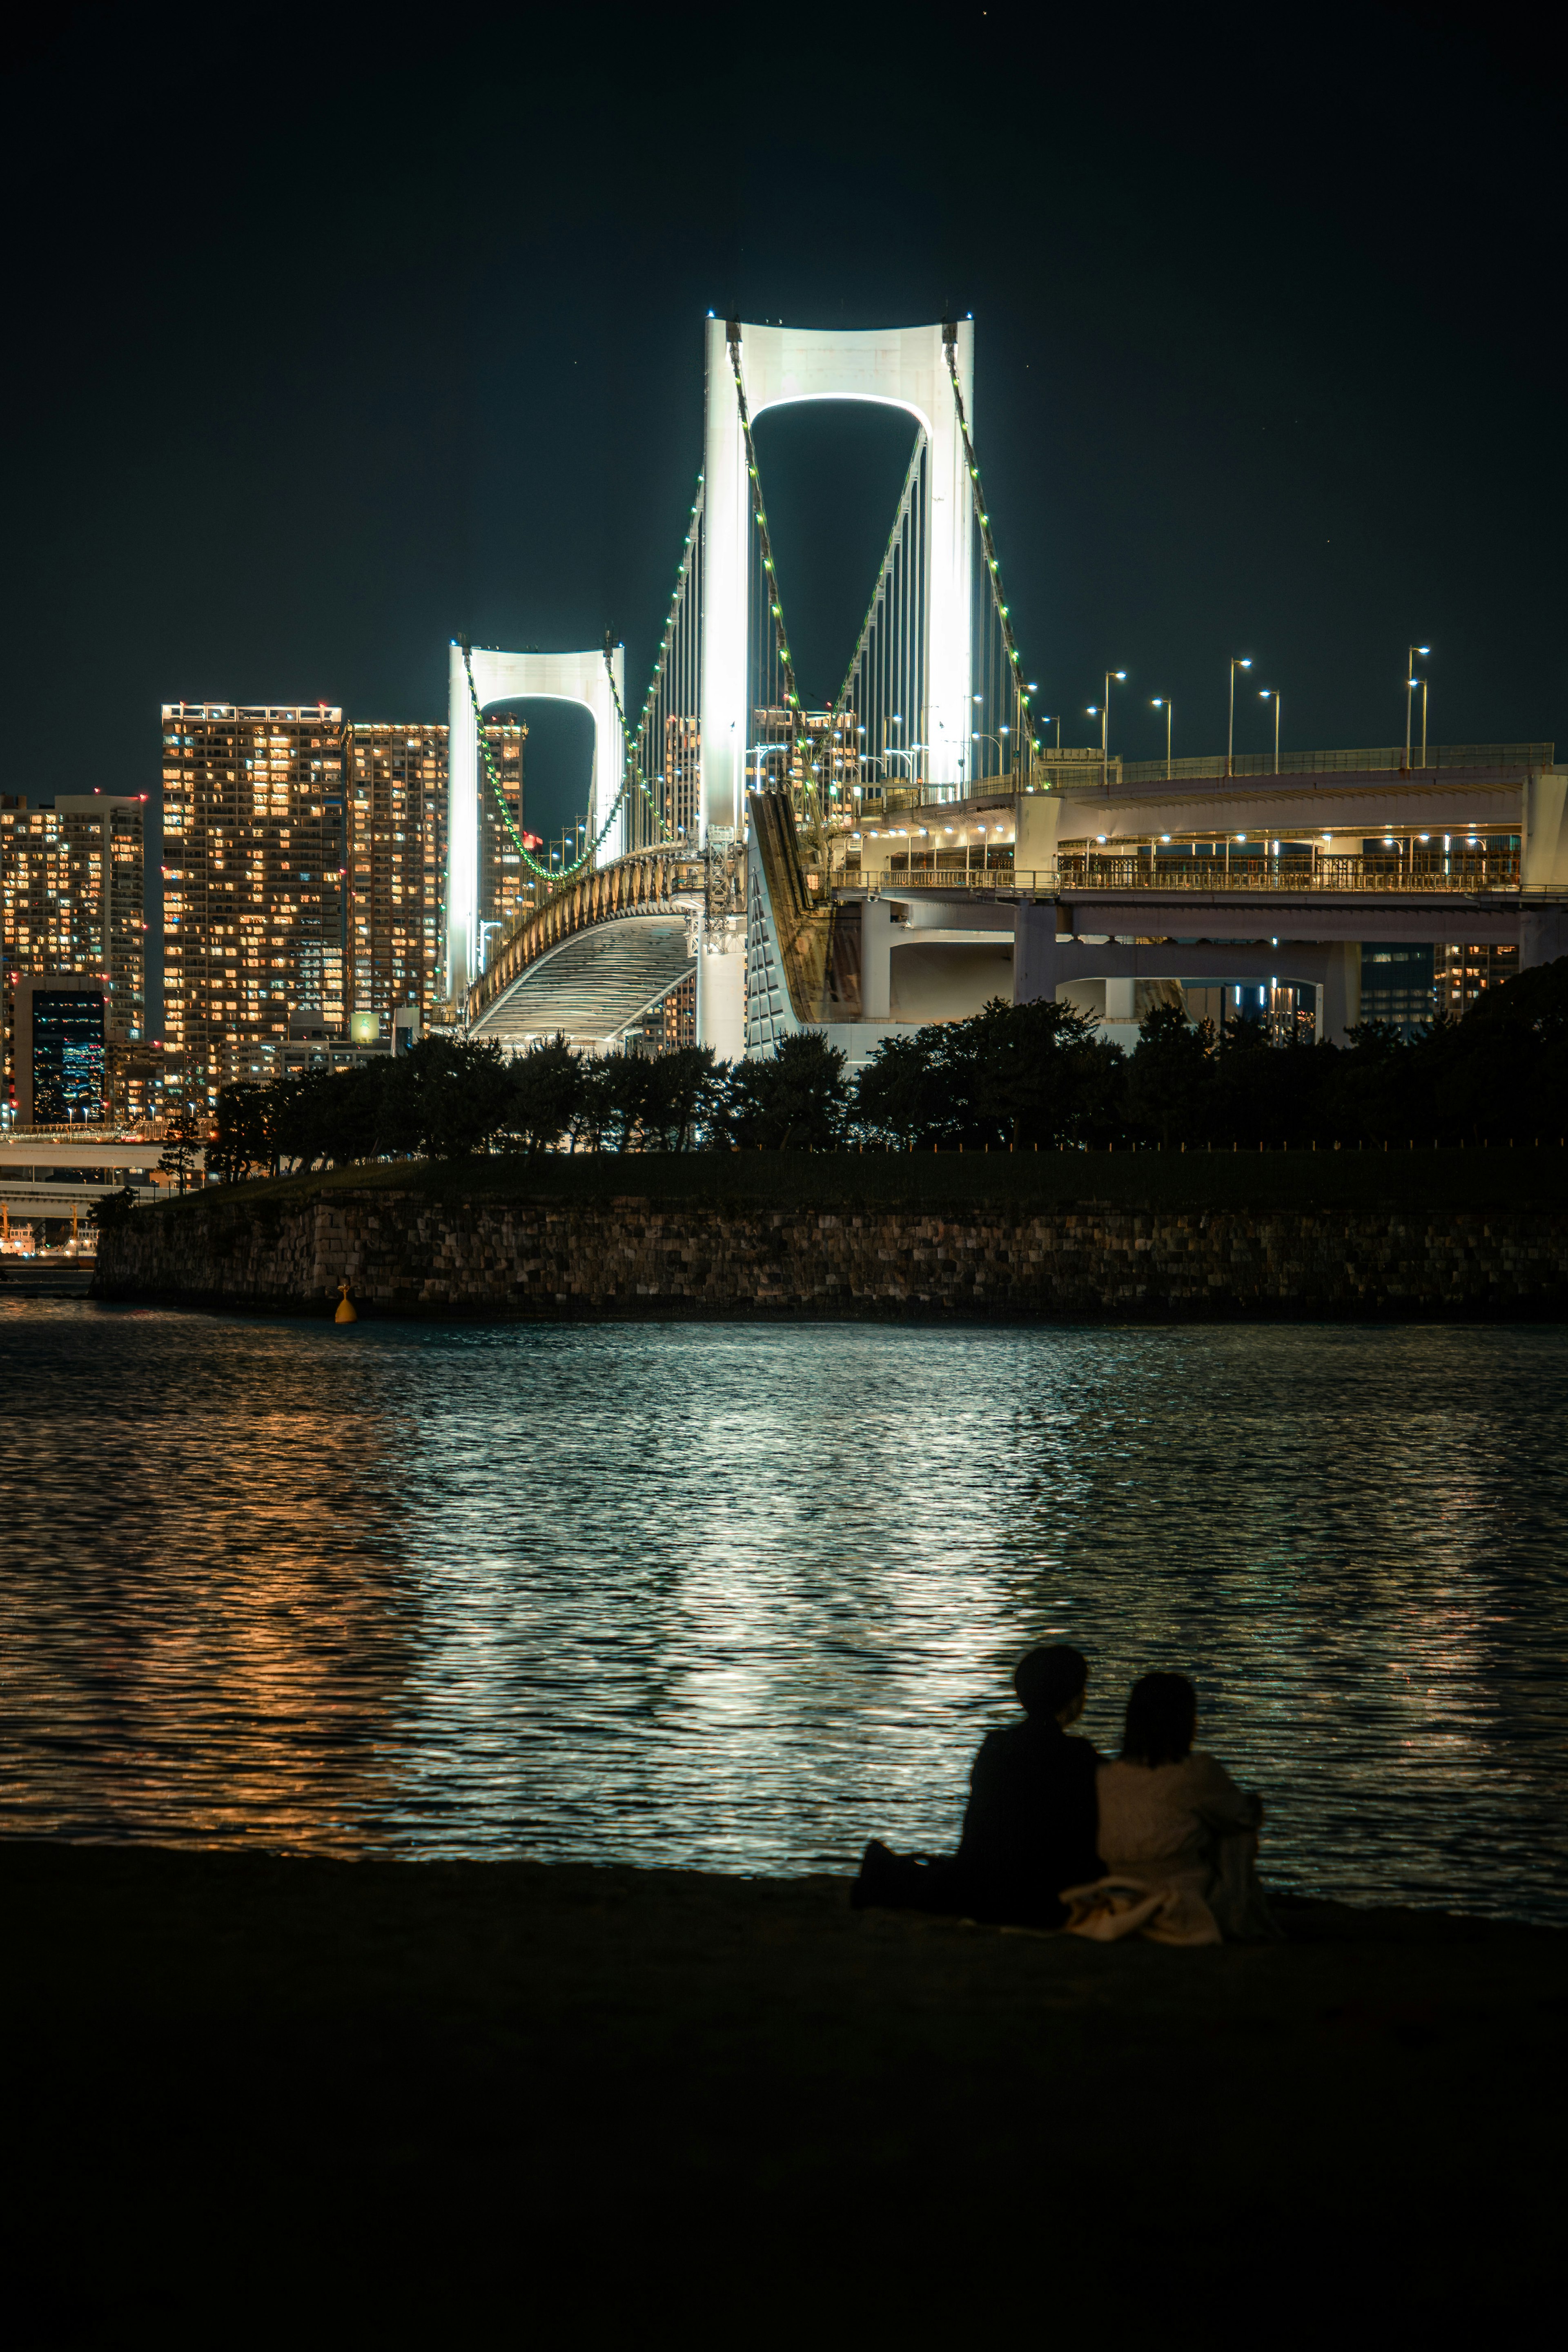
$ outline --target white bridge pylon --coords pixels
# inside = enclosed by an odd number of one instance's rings
[[[956,785],[967,772],[972,723],[972,492],[954,392],[955,373],[973,433],[973,322],[856,331],[735,324],[715,318],[708,322],[706,341],[700,754],[702,840],[738,835],[751,718],[749,677],[752,487],[730,346],[733,332],[750,421],[777,406],[836,399],[899,408],[916,420],[928,450],[919,534],[925,551],[925,590],[915,667],[922,682],[922,708],[907,714],[902,744],[925,746],[925,774],[932,785]],[[730,1058],[745,1052],[745,947],[726,924],[724,937],[705,936],[697,971],[697,1040]]]
[[[511,652],[476,647],[470,649],[474,691],[481,709],[523,698],[568,701],[587,708],[594,722],[592,788],[589,814],[589,839],[595,839],[622,792],[625,777],[625,747],[602,650],[554,653]],[[477,727],[461,645],[454,641],[450,648],[448,764],[448,876],[445,951],[448,994],[459,1003],[480,971],[479,908],[479,811],[486,786],[479,759]],[[623,855],[627,845],[627,808],[623,800],[596,852],[596,863],[606,863]],[[624,650],[618,645],[612,652],[615,693],[624,706]]]
[[[922,670],[925,708],[911,716],[904,740],[929,745],[925,772],[934,784],[956,784],[967,772],[971,726],[972,496],[941,324],[861,332],[739,325],[741,376],[752,422],[769,408],[805,402],[852,400],[900,408],[918,421],[930,446],[924,536],[927,572]],[[706,383],[704,638],[701,721],[702,815],[704,829],[739,825],[748,727],[747,680],[750,485],[726,320],[707,322]],[[966,320],[956,325],[953,358],[973,436],[973,324]]]

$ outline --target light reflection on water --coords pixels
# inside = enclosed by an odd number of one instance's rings
[[[1478,1329],[942,1330],[745,1327],[516,1328],[254,1322],[56,1302],[1,1306],[0,1832],[303,1849],[591,1857],[764,1872],[849,1865],[868,1832],[926,1848],[951,1842],[977,1738],[1008,1713],[1007,1673],[1021,1647],[1050,1633],[1074,1639],[1095,1664],[1086,1728],[1113,1747],[1126,1681],[1154,1663],[1192,1671],[1204,1697],[1206,1742],[1270,1801],[1269,1866],[1287,1882],[1341,1894],[1568,1918],[1568,1579],[1562,1545],[1568,1465],[1568,1331]]]

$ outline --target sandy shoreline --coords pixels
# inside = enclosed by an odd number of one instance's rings
[[[17,2344],[388,2340],[457,2344],[535,2336],[564,2297],[577,2316],[548,2336],[597,2341],[676,2326],[697,2340],[833,2341],[871,2329],[1100,2324],[1130,2296],[1221,2336],[1289,2314],[1342,2331],[1350,2294],[1365,2327],[1522,2308],[1561,2277],[1559,2108],[1568,2056],[1568,1934],[1427,1913],[1294,1904],[1284,1947],[1201,1952],[1092,1946],[848,1909],[846,1883],[528,1864],[355,1863],[11,1842],[0,1846],[0,1974],[6,2028],[6,2265]]]

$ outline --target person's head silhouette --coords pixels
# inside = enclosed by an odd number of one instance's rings
[[[1024,1654],[1014,1670],[1014,1689],[1020,1704],[1031,1717],[1053,1718],[1064,1727],[1082,1714],[1089,1670],[1086,1659],[1074,1648],[1064,1644],[1038,1647]]]
[[[1151,1767],[1183,1761],[1191,1749],[1197,1728],[1197,1695],[1193,1684],[1184,1675],[1169,1672],[1152,1672],[1134,1684],[1128,1697],[1122,1759]]]

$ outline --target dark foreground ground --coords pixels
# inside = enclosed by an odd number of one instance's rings
[[[1293,1906],[1284,1948],[1188,1952],[1045,1939],[848,1909],[842,1881],[749,1882],[693,1874],[526,1865],[356,1864],[16,1843],[0,1846],[1,2342],[21,2346],[805,2344],[1058,2341],[1069,2327],[1094,2345],[1512,2339],[1518,2318],[1562,2307],[1568,1936],[1424,1914]]]

